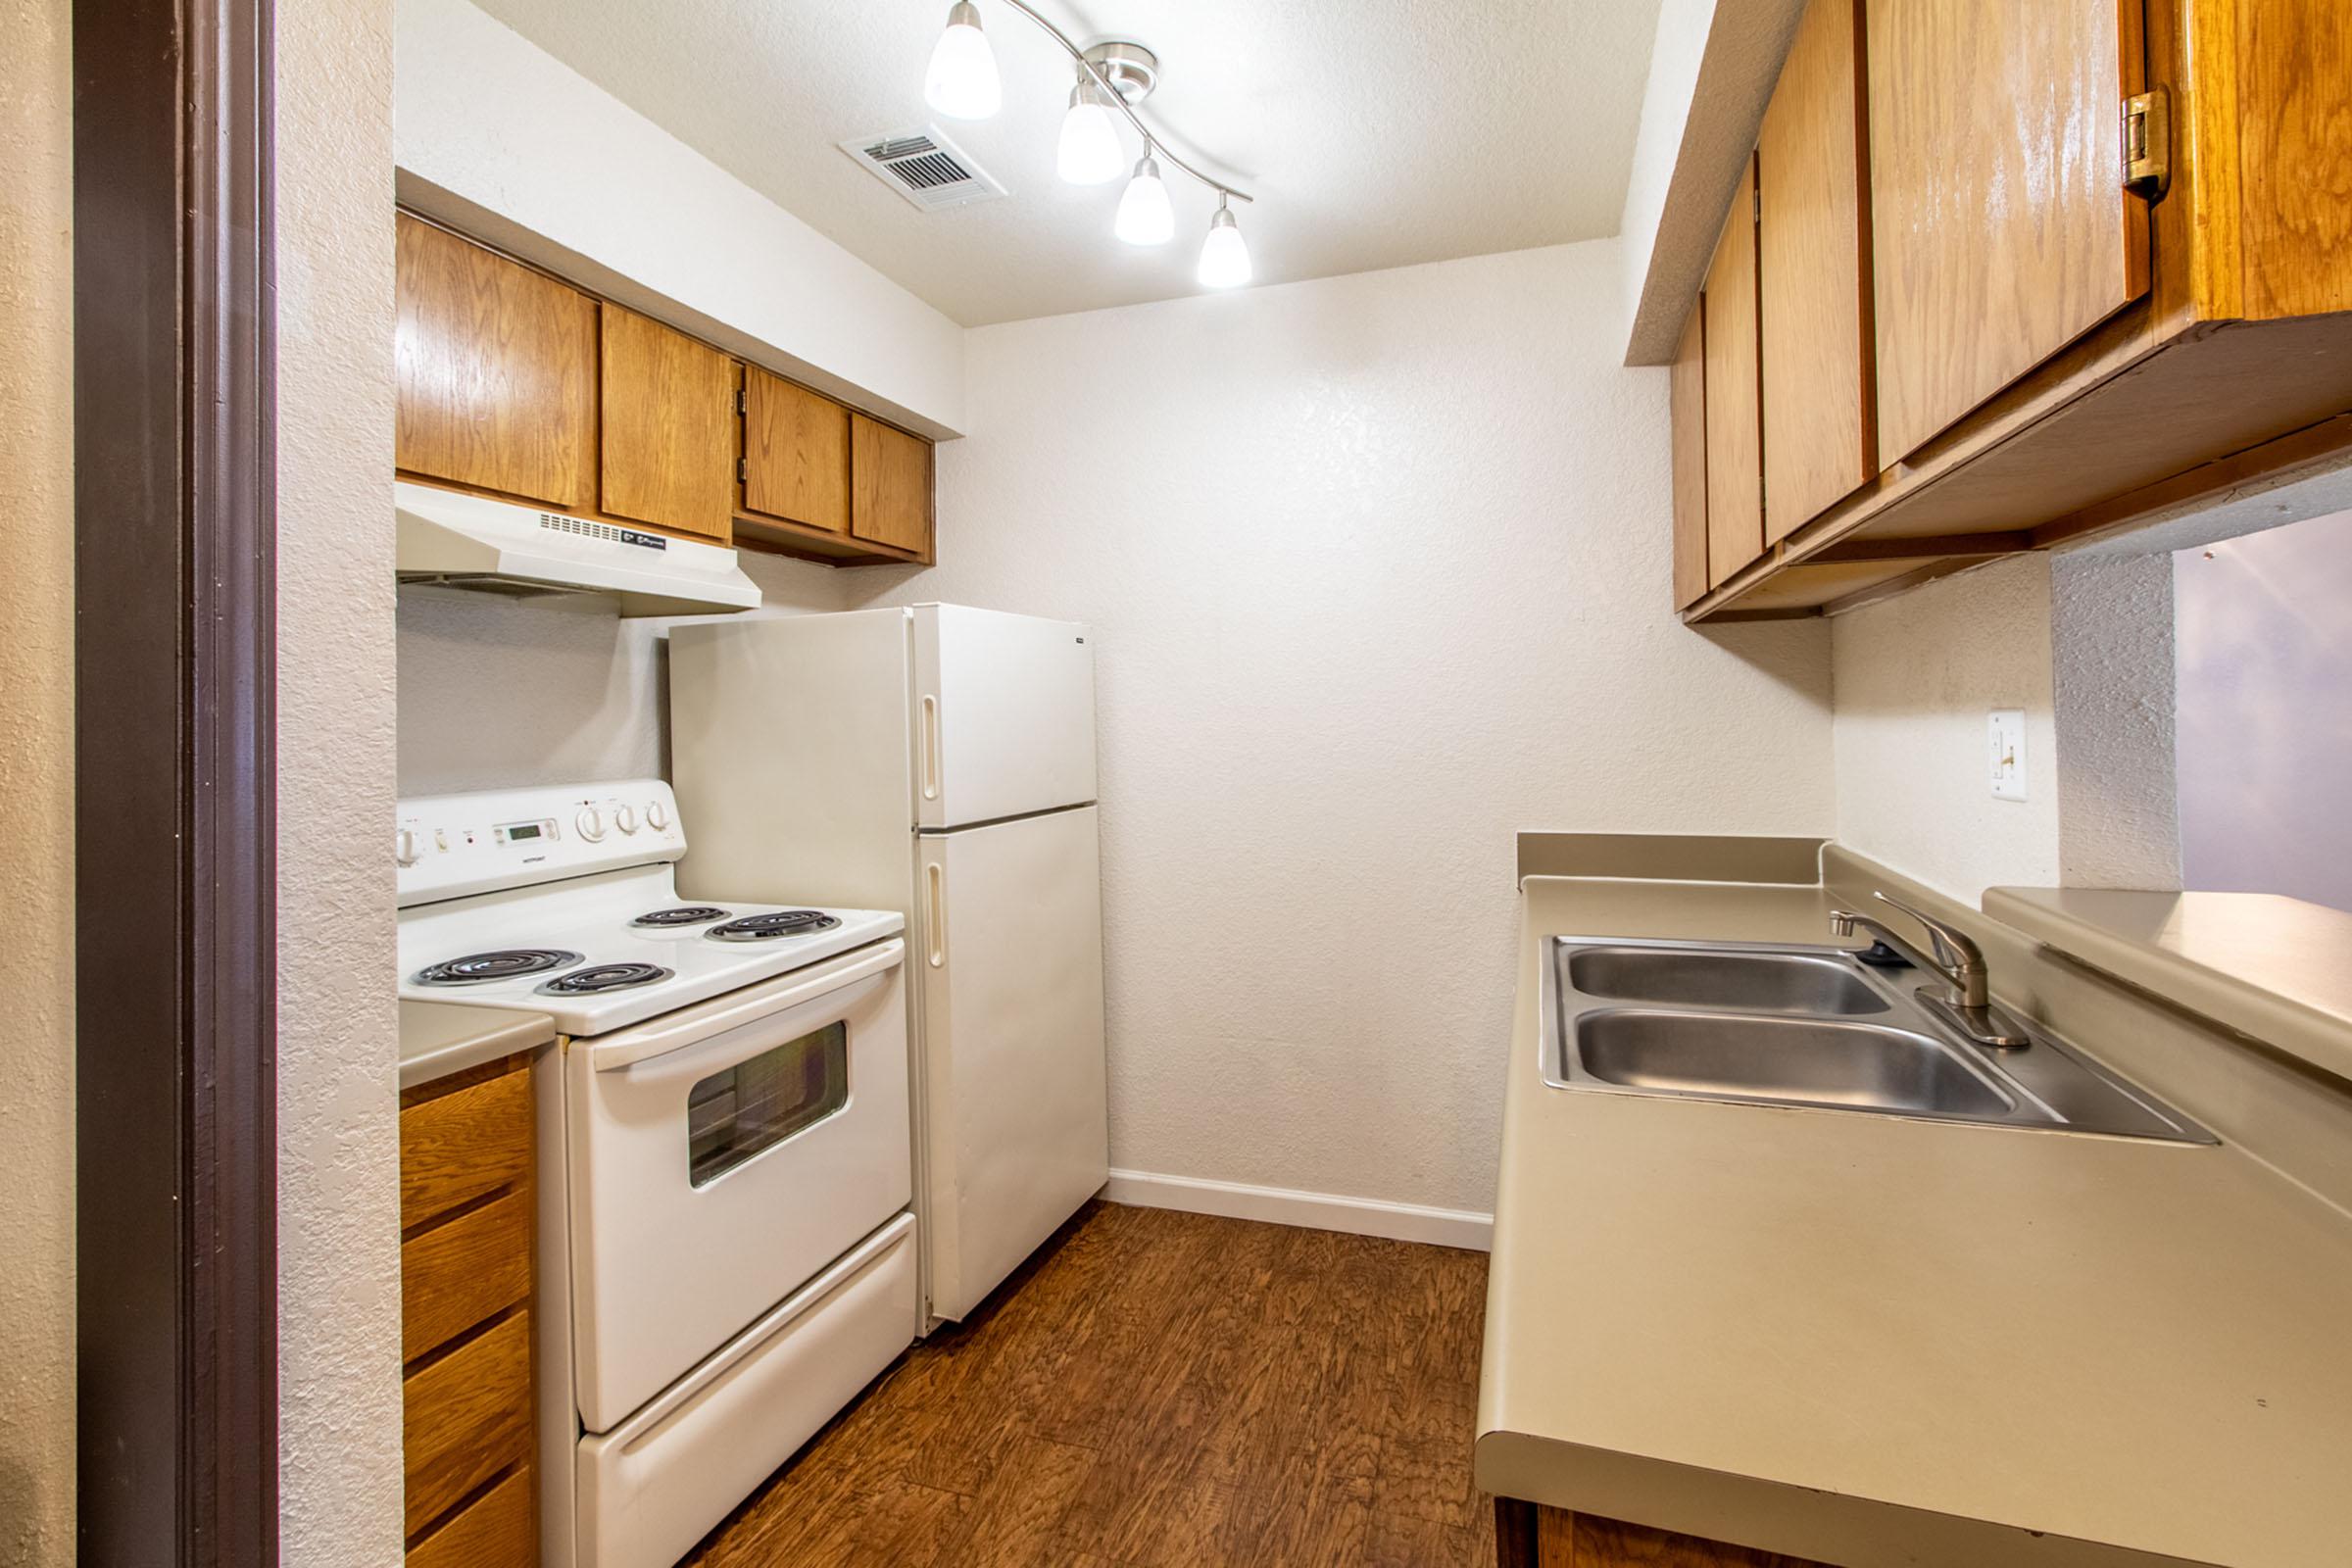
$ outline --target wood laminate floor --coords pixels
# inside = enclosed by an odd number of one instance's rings
[[[913,1568],[1136,1568],[1318,1564],[1416,1568],[1494,1563],[1493,1505],[1469,1481],[1486,1262],[1482,1253],[1101,1202],[1089,1206],[968,1321],[918,1346],[702,1544],[689,1561],[702,1568],[888,1564]]]

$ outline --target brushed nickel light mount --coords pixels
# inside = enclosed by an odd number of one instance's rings
[[[1113,232],[1126,243],[1148,246],[1165,243],[1173,234],[1173,216],[1159,170],[1163,160],[1218,196],[1196,274],[1205,287],[1230,287],[1250,281],[1252,270],[1231,202],[1252,203],[1250,194],[1207,174],[1169,149],[1135,111],[1156,89],[1161,74],[1158,58],[1148,46],[1130,39],[1103,39],[1083,48],[1024,0],[1002,0],[1054,39],[1071,58],[1076,72],[1056,149],[1056,169],[1063,180],[1078,184],[1107,183],[1129,167],[1117,124],[1121,117],[1144,142],[1119,205]],[[988,119],[1001,109],[1002,88],[975,0],[956,0],[931,59],[925,82],[926,101],[941,114],[957,119]]]

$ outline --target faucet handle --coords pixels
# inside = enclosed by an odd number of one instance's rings
[[[1829,913],[1829,923],[1832,935],[1841,938],[1851,938],[1855,933],[1857,917],[1853,912],[1842,908],[1833,908]]]
[[[1875,899],[1909,916],[1928,932],[1936,961],[1956,971],[1968,968],[1982,968],[1984,960],[1981,950],[1965,933],[1891,897],[1882,889],[1873,894]]]

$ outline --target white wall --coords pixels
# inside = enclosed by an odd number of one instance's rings
[[[969,337],[971,436],[939,452],[942,566],[843,574],[871,603],[941,599],[1086,620],[1097,627],[1114,1164],[1124,1168],[1482,1211],[1491,1205],[1515,947],[1514,833],[1524,827],[1826,833],[1831,821],[1825,628],[1791,621],[1697,634],[1665,613],[1669,540],[1665,372],[1620,368],[1618,245],[1603,241],[982,328]]]
[[[585,595],[526,600],[416,584],[399,593],[399,791],[404,796],[660,775],[666,771],[665,634],[672,618],[619,619],[612,601]],[[848,573],[818,564],[746,550],[738,560],[763,592],[762,615],[845,609]]]
[[[1831,619],[1837,711],[1834,728],[1838,839],[1851,850],[1973,904],[1989,885],[2047,885],[2060,880],[2061,847],[2048,556],[2026,554],[1953,576]],[[2027,712],[2028,801],[2008,802],[1989,795],[1986,715],[1998,708],[2021,708]]]
[[[403,1542],[396,1058],[391,866],[366,852],[393,811],[395,715],[392,557],[392,18],[389,0],[337,0],[277,11],[278,396],[279,1143],[281,1560],[290,1568],[376,1568],[399,1561]]]
[[[848,401],[936,436],[963,428],[962,331],[956,323],[466,0],[398,0],[398,162],[403,199],[462,229]]]
[[[6,474],[11,516],[9,560],[0,579],[0,935],[12,959],[10,1027],[0,1038],[0,1186],[10,1197],[0,1231],[0,1562],[30,1568],[65,1568],[74,1560],[74,1033],[73,892],[74,582],[70,8],[66,0],[21,0],[7,9],[7,50],[0,57],[0,474]]]
[[[2352,910],[2352,513],[2306,520],[2157,561],[2176,571],[2179,640],[2179,789],[2185,886],[2202,890],[2279,893]]]

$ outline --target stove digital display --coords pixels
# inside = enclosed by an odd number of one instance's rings
[[[502,825],[496,830],[502,842],[516,843],[540,840],[546,836],[546,825],[540,822]]]

